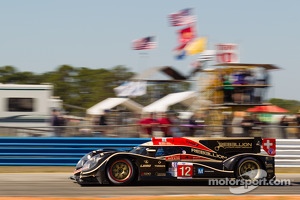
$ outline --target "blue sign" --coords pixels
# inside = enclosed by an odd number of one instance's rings
[[[204,174],[204,168],[198,168],[198,174]]]

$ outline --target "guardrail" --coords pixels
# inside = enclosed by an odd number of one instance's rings
[[[150,138],[120,138],[74,137],[68,137],[64,138],[60,137],[26,137],[22,138],[18,137],[0,137],[0,166],[75,166],[80,158],[87,153],[95,149],[104,148],[127,150],[133,147],[150,140]],[[277,154],[275,158],[276,167],[300,167],[300,139],[277,139]]]

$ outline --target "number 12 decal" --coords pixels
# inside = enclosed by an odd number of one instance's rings
[[[192,163],[191,165],[184,165],[178,164],[177,169],[177,176],[180,177],[192,177],[193,175],[193,167]]]

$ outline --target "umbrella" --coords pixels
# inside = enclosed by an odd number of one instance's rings
[[[289,111],[285,109],[275,105],[265,105],[261,106],[257,106],[250,108],[245,111],[250,112],[268,113],[285,113],[289,112]]]

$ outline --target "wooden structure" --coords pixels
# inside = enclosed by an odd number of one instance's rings
[[[244,111],[251,107],[259,105],[265,105],[264,98],[264,94],[267,89],[272,86],[269,83],[269,71],[279,69],[279,68],[271,64],[261,64],[239,63],[224,63],[215,65],[216,68],[210,69],[202,69],[198,84],[200,88],[198,98],[193,106],[193,110],[200,116],[204,117],[209,129],[208,131],[217,132],[221,132],[224,118],[223,112],[232,113],[239,111]],[[200,104],[203,100],[210,101],[211,104],[205,106]]]

